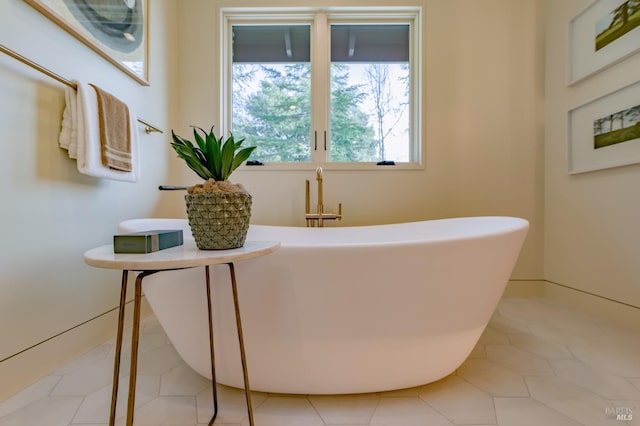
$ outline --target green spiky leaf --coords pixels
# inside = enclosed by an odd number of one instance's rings
[[[247,147],[242,149],[236,154],[236,155],[234,159],[231,171],[233,171],[237,168],[249,158],[251,154],[256,148],[257,147]]]
[[[229,175],[230,175],[233,162],[235,155],[235,145],[232,134],[222,145],[222,151],[221,149],[222,157],[221,180],[227,180]]]
[[[198,132],[198,130],[202,131],[205,135],[207,135],[206,134],[203,129],[200,128],[195,126],[191,126],[193,127],[194,139],[195,139],[197,144],[201,151],[205,152],[206,150],[206,145],[205,141],[202,137]]]

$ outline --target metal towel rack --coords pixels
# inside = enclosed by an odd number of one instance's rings
[[[63,84],[77,90],[76,84],[71,81],[66,79],[44,67],[36,63],[21,55],[1,44],[0,45],[0,51],[15,59],[52,78]],[[164,132],[141,118],[137,118],[138,122],[145,126],[145,133],[149,134],[154,132],[163,133]]]

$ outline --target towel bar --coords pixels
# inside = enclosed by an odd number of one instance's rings
[[[65,85],[74,89],[77,89],[76,84],[69,80],[64,78],[48,69],[34,62],[12,50],[1,44],[0,45],[0,51],[30,67],[48,76]],[[138,122],[145,126],[145,133],[149,134],[154,132],[163,133],[164,132],[141,118],[137,118]]]

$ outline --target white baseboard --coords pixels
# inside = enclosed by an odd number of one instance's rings
[[[82,354],[115,336],[117,328],[117,308],[88,322],[41,343],[0,363],[0,402],[21,391]],[[130,326],[133,308],[132,303],[127,303],[125,326]],[[151,309],[143,297],[141,308],[141,316],[145,317],[151,313]]]
[[[562,303],[594,313],[623,328],[640,331],[640,307],[636,307],[628,304],[575,289],[556,283],[545,281],[544,292],[544,296]]]
[[[576,289],[560,284],[544,280],[510,280],[502,297],[544,297],[566,305],[572,307],[581,309],[599,316],[621,327],[634,330],[640,331],[640,308],[624,303]]]
[[[545,286],[546,282],[542,280],[510,280],[503,294],[503,297],[544,297]]]

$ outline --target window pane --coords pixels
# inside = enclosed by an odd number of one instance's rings
[[[311,150],[310,137],[311,132],[310,89],[309,26],[233,26],[234,38],[232,72],[232,131],[236,137],[244,137],[252,145],[258,146],[250,159],[265,162],[303,162],[310,161]]]
[[[409,24],[394,24],[374,25],[354,24],[350,25],[335,24],[331,26],[331,62],[409,62]]]
[[[357,162],[386,161],[407,162],[411,160],[409,99],[410,87],[408,51],[408,25],[332,25],[331,30],[332,61],[331,66],[331,140],[329,160],[337,162]]]
[[[242,62],[253,63],[270,62],[268,63],[279,62],[289,63],[296,62],[310,62],[310,27],[306,25],[234,25],[232,29],[233,33],[233,61],[237,63]]]

